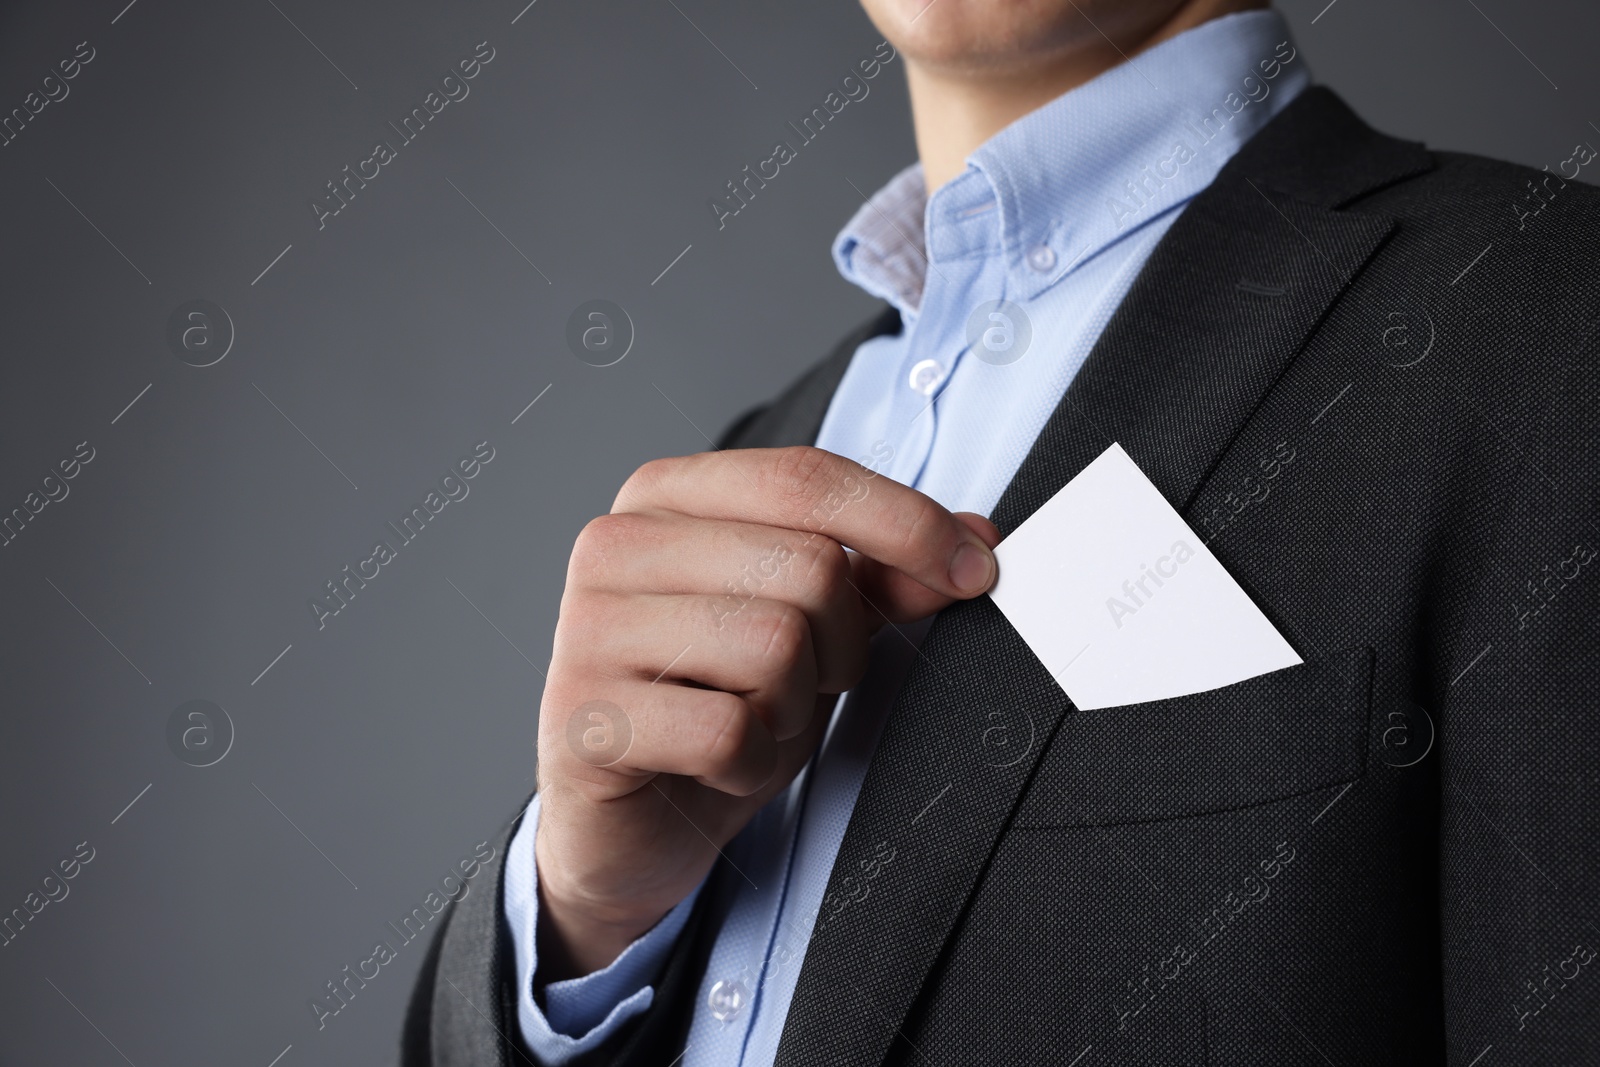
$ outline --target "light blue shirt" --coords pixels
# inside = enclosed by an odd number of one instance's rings
[[[858,211],[833,246],[843,277],[897,307],[904,322],[901,334],[870,339],[857,349],[825,417],[817,444],[922,491],[952,510],[989,514],[1158,241],[1191,198],[1207,186],[1234,153],[1311,80],[1278,13],[1256,10],[1211,21],[1159,45],[1013,123],[975,151],[963,172],[927,198],[920,165],[905,169]],[[893,863],[892,852],[843,859],[855,878],[838,899],[825,895],[836,856],[879,735],[927,623],[879,632],[864,682],[840,699],[819,752],[789,789],[769,803],[727,847],[729,899],[699,991],[682,1067],[772,1064],[815,919],[869,896],[875,871]],[[651,982],[687,919],[699,889],[603,971],[545,987],[543,1010],[535,1000],[537,896],[533,841],[540,806],[536,796],[508,851],[505,906],[515,944],[521,1033],[536,1057],[553,1067],[598,1044],[653,1001]]]

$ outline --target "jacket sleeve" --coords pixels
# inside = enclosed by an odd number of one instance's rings
[[[493,883],[451,905],[442,918],[412,993],[402,1033],[401,1064],[406,1067],[544,1067],[520,1038],[514,951],[504,905],[505,866],[509,843],[521,821],[521,813],[494,840]],[[702,892],[654,981],[655,995],[651,1008],[624,1025],[599,1047],[566,1062],[569,1067],[670,1067],[686,1039],[691,1009],[710,944],[703,930],[711,893]]]

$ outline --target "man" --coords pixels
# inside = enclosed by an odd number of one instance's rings
[[[1600,1062],[1600,927],[1587,904],[1600,882],[1596,593],[1594,495],[1598,198],[1573,180],[1595,152],[1586,142],[1546,172],[1426,149],[1373,132],[1310,77],[1279,16],[1247,0],[867,0],[868,14],[906,61],[920,159],[860,210],[833,246],[843,275],[891,306],[773,404],[736,424],[718,452],[646,464],[575,544],[540,715],[539,793],[509,834],[500,892],[464,899],[427,961],[406,1027],[407,1060],[431,1064],[1460,1063]],[[1305,662],[1192,696],[1085,712],[1074,705],[990,599],[995,545],[1115,441],[1122,446]]]

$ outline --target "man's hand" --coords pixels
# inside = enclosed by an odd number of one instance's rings
[[[544,981],[573,977],[604,967],[695,888],[729,840],[801,770],[821,739],[835,695],[857,684],[866,668],[869,636],[885,621],[907,622],[988,590],[997,572],[991,549],[1000,533],[982,516],[952,514],[928,497],[852,462],[813,447],[709,453],[646,463],[623,486],[610,513],[586,525],[573,548],[540,715],[538,753],[541,811],[536,844],[540,905],[539,958]]]

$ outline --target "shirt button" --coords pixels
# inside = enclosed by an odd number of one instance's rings
[[[913,365],[908,376],[908,383],[911,389],[923,395],[931,395],[943,380],[946,372],[942,364],[932,359],[925,359]]]
[[[707,1003],[713,1017],[722,1022],[727,1022],[736,1016],[749,999],[748,992],[738,979],[717,981],[711,988],[708,995]]]
[[[1053,249],[1048,245],[1042,244],[1034,247],[1028,251],[1026,258],[1028,265],[1036,272],[1043,273],[1049,271],[1056,265],[1057,257]]]

